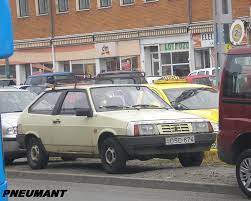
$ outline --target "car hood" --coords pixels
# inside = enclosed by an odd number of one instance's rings
[[[217,109],[206,109],[202,110],[189,110],[183,111],[183,112],[196,115],[201,117],[204,118],[208,119],[209,121],[214,123],[218,123],[219,119],[219,110]]]
[[[4,113],[1,115],[2,121],[2,127],[5,128],[11,127],[15,127],[17,126],[17,122],[19,117],[21,113],[19,112],[17,113]]]
[[[199,120],[203,119],[197,116],[173,110],[150,109],[140,109],[138,110],[121,110],[117,111],[101,112],[98,113],[99,116],[110,118],[123,121],[132,122],[151,121],[158,121],[173,120],[176,121],[174,122],[188,120],[186,121],[195,120]]]

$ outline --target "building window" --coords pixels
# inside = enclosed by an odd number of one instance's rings
[[[59,13],[66,12],[70,9],[69,8],[68,0],[57,0],[58,6],[58,11]]]
[[[134,0],[121,0],[121,5],[130,5],[134,3]]]
[[[78,10],[83,10],[91,8],[90,7],[90,1],[88,0],[78,0]]]
[[[145,3],[147,3],[159,1],[160,0],[144,0]]]
[[[24,17],[29,16],[28,0],[17,0],[17,4],[18,14],[19,17]]]
[[[44,15],[48,14],[48,0],[37,0],[37,6],[38,10],[37,10],[39,15]]]
[[[100,0],[100,6],[101,8],[106,7],[110,7],[112,3],[111,0]]]

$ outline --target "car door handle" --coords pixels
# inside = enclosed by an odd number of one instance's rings
[[[58,119],[54,120],[53,119],[53,124],[60,124],[62,122]]]

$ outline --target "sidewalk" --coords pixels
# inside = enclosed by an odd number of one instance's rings
[[[116,175],[106,174],[103,170],[101,165],[97,159],[80,159],[74,162],[64,162],[59,159],[53,159],[55,160],[50,162],[48,168],[43,170],[31,170],[25,162],[18,162],[11,166],[7,167],[7,176],[10,178],[26,178],[30,179],[34,178],[38,179],[51,180],[66,181],[84,183],[92,183],[112,185],[141,187],[150,188],[171,189],[203,192],[226,193],[234,194],[239,193],[235,177],[235,167],[226,165],[218,161],[210,162],[204,162],[201,167],[184,168],[179,164],[178,160],[165,160],[155,159],[147,161],[129,161],[125,173]]]

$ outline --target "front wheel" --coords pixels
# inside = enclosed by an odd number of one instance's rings
[[[180,154],[178,157],[180,162],[183,167],[187,167],[200,166],[202,164],[204,156],[204,153],[202,152],[199,152],[195,153],[188,153]]]
[[[243,192],[248,198],[251,198],[251,150],[247,150],[243,152],[242,152],[238,159],[237,158],[236,169],[236,177],[240,188]]]
[[[101,145],[101,158],[102,164],[105,170],[109,173],[118,173],[122,171],[123,171],[126,166],[126,159],[127,159],[125,151],[123,149],[116,139],[112,138],[106,138]]]
[[[29,166],[33,169],[43,169],[47,167],[48,161],[49,158],[47,153],[45,149],[40,140],[34,137],[32,137],[31,139],[30,137],[27,147],[27,159]]]

